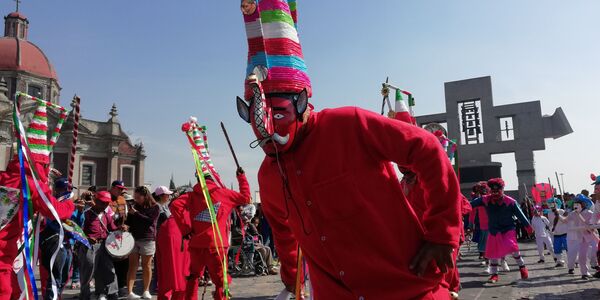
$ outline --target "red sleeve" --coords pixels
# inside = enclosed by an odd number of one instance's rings
[[[280,271],[282,280],[284,284],[289,291],[293,291],[295,287],[297,267],[298,243],[290,229],[286,219],[279,217],[286,214],[280,213],[275,213],[273,206],[268,204],[278,200],[272,198],[280,194],[270,192],[268,188],[269,184],[266,179],[261,182],[261,174],[259,171],[259,186],[261,186],[260,194],[264,214],[272,230],[275,244],[281,265]]]
[[[462,197],[461,206],[461,211],[462,215],[466,215],[471,213],[473,209],[472,208],[470,203],[467,199],[466,197]]]
[[[192,193],[187,193],[174,200],[170,205],[170,210],[180,230],[184,236],[190,234],[192,231],[192,224],[190,216],[189,208],[188,203]]]
[[[67,200],[60,202],[53,197],[51,192],[47,185],[40,182],[40,186],[43,192],[52,205],[56,211],[58,215],[61,220],[65,220],[70,218],[75,208],[74,204],[71,200]],[[34,184],[31,188],[32,201],[36,210],[40,212],[43,216],[51,220],[54,220],[52,213],[38,192]],[[30,181],[33,185],[33,179],[29,178]]]
[[[383,117],[371,112],[366,111],[356,108],[356,117],[358,121],[356,136],[364,139],[365,147],[370,154],[382,160],[392,161],[413,171],[425,187],[423,195],[426,207],[422,220],[425,231],[424,239],[430,242],[458,247],[461,224],[460,207],[461,199],[460,186],[453,168],[446,154],[435,136],[421,128],[402,122]]]
[[[239,192],[232,190],[224,188],[219,191],[224,195],[226,199],[228,199],[236,206],[249,204],[251,200],[250,195],[250,189],[249,184],[245,175],[246,174],[241,174],[237,176],[239,188]]]

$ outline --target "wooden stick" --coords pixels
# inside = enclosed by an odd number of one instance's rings
[[[229,137],[226,129],[222,121],[220,124],[224,134],[229,147],[235,162],[238,169],[240,168],[240,166],[237,157],[233,148]]]

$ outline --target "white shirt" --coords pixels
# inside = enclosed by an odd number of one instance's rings
[[[567,233],[568,225],[565,223],[559,220],[554,229],[553,234],[554,235],[562,235]],[[550,230],[552,230],[554,225],[553,226],[555,217],[554,212],[551,211],[548,215],[548,217],[550,225]],[[556,210],[558,211],[559,216],[562,216],[564,214],[564,210],[560,209]]]
[[[536,237],[547,237],[548,233],[548,228],[552,229],[551,228],[550,222],[546,217],[542,216],[534,216],[531,221],[531,224],[535,232]]]

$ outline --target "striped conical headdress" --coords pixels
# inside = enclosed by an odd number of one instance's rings
[[[48,145],[48,136],[47,113],[47,107],[46,103],[41,101],[37,103],[37,107],[32,119],[26,131],[27,141],[29,145],[31,156],[33,160],[39,163],[46,164],[50,164],[50,149]]]
[[[208,144],[206,132],[206,127],[198,125],[196,117],[191,117],[190,120],[182,125],[182,131],[184,131],[188,137],[189,142],[198,153],[200,160],[203,176],[211,176],[218,181],[218,174],[215,169],[211,159]]]
[[[297,31],[297,21],[296,0],[242,0],[242,8],[245,23],[249,49],[246,76],[251,74],[257,65],[268,69],[267,77],[262,83],[265,94],[278,93],[299,93],[306,88],[309,97],[312,97],[312,90]],[[253,94],[247,89],[245,93],[247,99]],[[251,5],[252,9],[244,10],[245,6]]]
[[[37,105],[32,119],[26,131],[26,136],[32,158],[36,162],[43,164],[50,164],[50,154],[53,150],[54,146],[57,142],[61,132],[62,127],[68,115],[65,108],[59,105],[22,93],[17,93],[15,97],[21,97],[35,101]],[[57,110],[60,114],[58,118],[56,126],[53,131],[49,142],[48,139],[48,120],[47,111],[48,107]]]

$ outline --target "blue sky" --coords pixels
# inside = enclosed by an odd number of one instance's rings
[[[589,172],[600,172],[600,159],[595,155],[600,147],[600,140],[594,132],[600,111],[597,87],[600,80],[600,44],[598,37],[600,2],[596,1],[342,1],[312,1],[300,0],[298,6],[301,39],[314,90],[313,102],[317,109],[353,105],[378,112],[380,103],[379,85],[385,77],[416,94],[418,115],[444,111],[444,82],[490,75],[492,79],[495,105],[542,99],[542,113],[551,115],[559,105],[563,108],[575,132],[559,140],[546,140],[547,151],[535,152],[538,181],[545,181],[557,171],[564,174],[565,185],[572,193],[590,187]],[[81,96],[83,117],[106,121],[112,102],[117,103],[120,120],[134,142],[143,141],[147,149],[146,181],[154,185],[166,184],[173,173],[177,184],[187,183],[192,176],[193,162],[180,126],[190,115],[197,116],[208,128],[213,159],[225,182],[233,182],[235,168],[219,126],[220,120],[226,124],[241,161],[249,174],[253,190],[257,190],[255,175],[262,158],[262,150],[247,147],[253,136],[250,128],[236,115],[234,97],[242,94],[247,46],[238,0],[220,1],[179,0],[175,1],[142,0],[116,1],[23,0],[21,10],[30,20],[29,39],[43,49],[56,68],[62,88],[61,103],[66,104],[75,92]],[[516,187],[515,164],[503,159],[507,164],[503,174],[512,188]],[[0,12],[5,15],[14,10],[14,1],[1,0]]]

